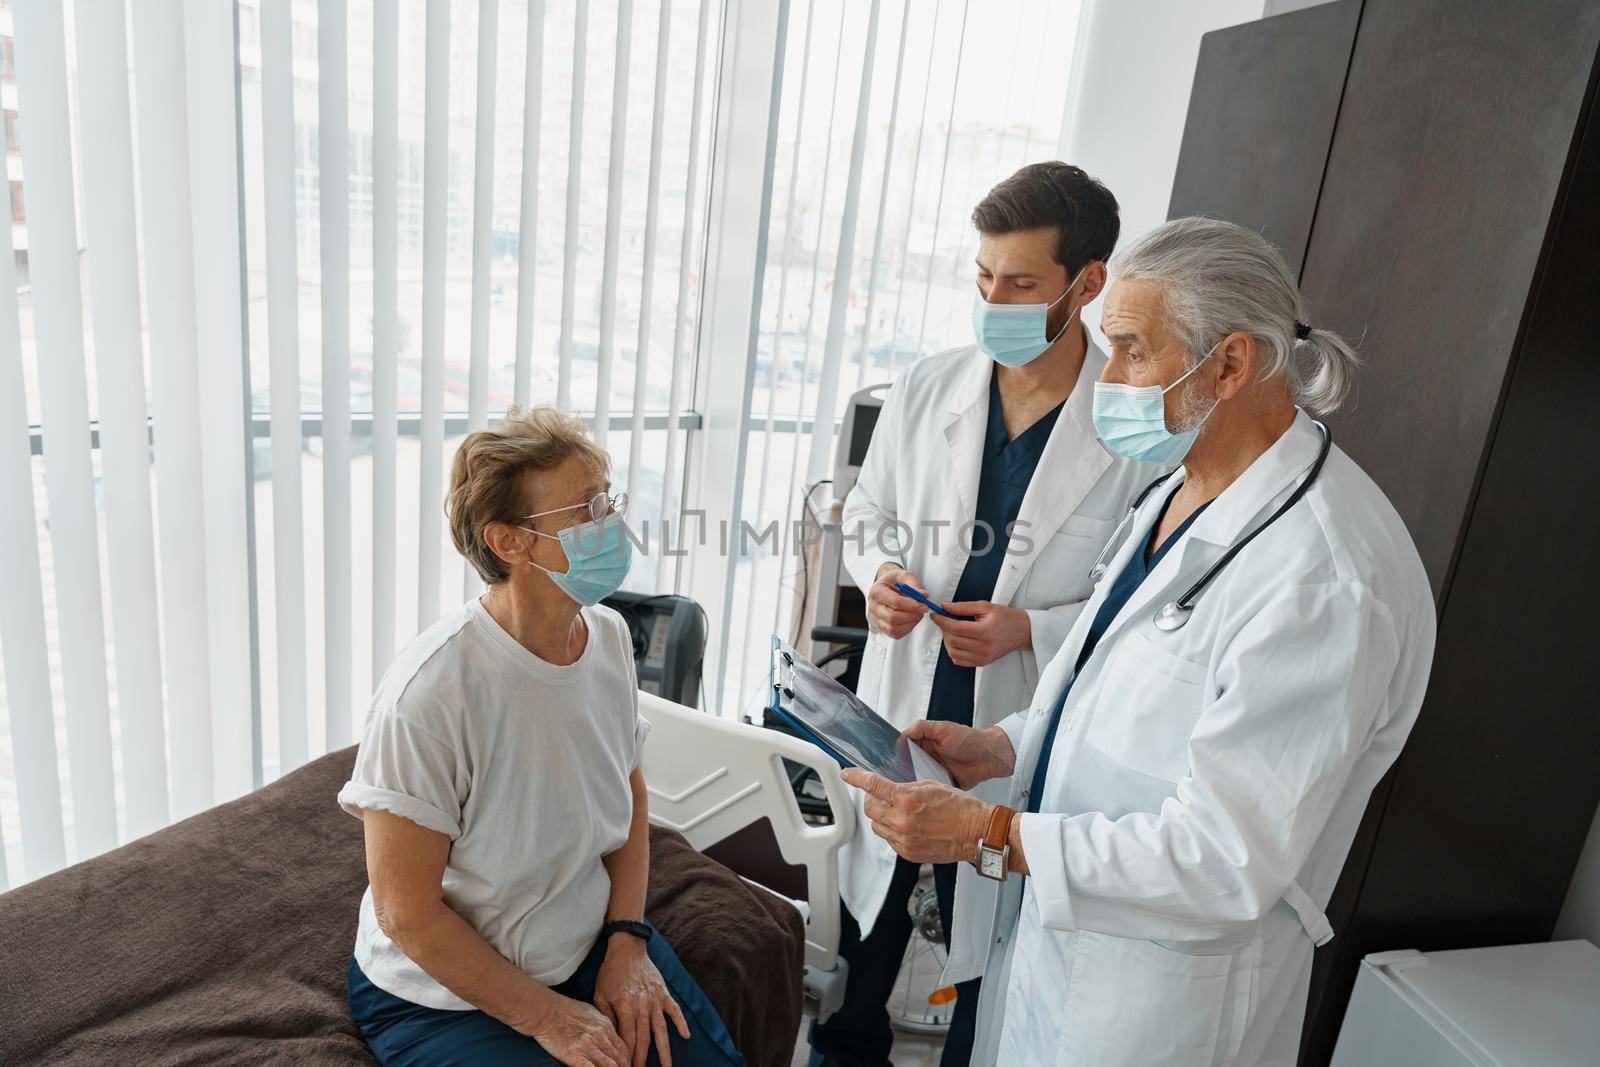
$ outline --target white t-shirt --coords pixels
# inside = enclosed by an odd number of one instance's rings
[[[581,658],[567,667],[548,664],[522,646],[474,598],[410,642],[385,674],[375,693],[351,780],[339,792],[339,804],[358,817],[362,808],[391,812],[452,838],[443,881],[443,899],[519,970],[547,985],[560,984],[576,970],[600,933],[611,892],[609,876],[600,860],[626,843],[633,813],[629,779],[649,725],[639,717],[632,641],[623,618],[605,606],[582,608],[589,635]],[[370,885],[362,900],[354,957],[373,984],[407,1001],[438,1009],[471,1009],[407,957],[377,926]]]

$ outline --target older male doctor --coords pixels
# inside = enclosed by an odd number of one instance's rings
[[[1078,321],[1079,309],[1099,295],[1119,228],[1117,203],[1109,190],[1077,167],[1055,161],[1027,165],[992,189],[972,214],[979,237],[973,316],[976,343],[919,360],[893,385],[842,519],[846,565],[867,596],[871,630],[856,691],[901,729],[922,718],[985,726],[1030,700],[1040,665],[1054,657],[1092,589],[1087,570],[1135,494],[1159,468],[1115,457],[1096,440],[1091,419],[1091,388],[1107,362]],[[906,908],[921,865],[897,860],[863,820],[844,854],[841,887],[846,907],[840,949],[849,967],[843,1006],[810,1033],[816,1065],[880,1065],[887,1062],[892,1039],[886,1008],[913,925]],[[948,1067],[967,1063],[979,990],[974,981],[961,984],[942,1062]],[[948,930],[951,896],[993,895],[993,884],[943,863],[934,871],[935,895]],[[931,597],[962,621],[935,614],[894,588],[901,582]],[[1006,799],[997,783],[992,800]]]
[[[1333,934],[1323,913],[1372,788],[1399,754],[1422,701],[1435,640],[1431,591],[1409,535],[1383,494],[1309,416],[1335,410],[1348,393],[1357,362],[1342,340],[1314,326],[1281,256],[1255,233],[1221,221],[1182,218],[1160,227],[1114,259],[1102,321],[1113,355],[1095,390],[1095,425],[1108,446],[1132,458],[1184,462],[1137,505],[1073,631],[1042,675],[1031,707],[986,730],[924,722],[909,731],[965,784],[1010,776],[1003,806],[931,782],[899,787],[852,769],[845,776],[873,794],[865,807],[877,833],[913,861],[969,860],[1005,882],[997,902],[959,899],[949,978],[984,974],[974,1062],[1095,1067],[1295,1063],[1314,947]]]

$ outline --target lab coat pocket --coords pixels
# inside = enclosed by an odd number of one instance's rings
[[[1062,1036],[1055,1061],[1059,1066],[1092,1064],[1101,1067],[1208,1067],[1216,1061],[1222,1019],[1227,1005],[1233,955],[1193,955],[1174,951],[1156,943],[1080,931],[1077,936]]]
[[[1087,599],[1093,588],[1088,574],[1100,545],[1091,532],[1078,530],[1070,524],[1048,536],[1031,564],[1024,589],[1026,607],[1047,608]]]
[[[1205,668],[1161,649],[1135,628],[1120,637],[1098,681],[1098,693],[1086,738],[1087,743],[1117,763],[1140,774],[1170,782],[1183,778],[1189,772],[1188,741],[1204,704]]]
[[[891,639],[882,633],[872,632],[868,635],[862,655],[856,685],[856,694],[871,707],[881,711],[881,689],[886,666],[888,648]]]

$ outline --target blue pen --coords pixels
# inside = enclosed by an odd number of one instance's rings
[[[946,618],[959,621],[970,621],[968,617],[957,616],[948,611],[914,588],[903,582],[895,582],[892,586],[896,591],[920,603],[932,611]]]

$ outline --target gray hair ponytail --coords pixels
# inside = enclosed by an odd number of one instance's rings
[[[1286,377],[1294,402],[1316,416],[1338,410],[1351,391],[1361,361],[1350,345],[1333,332],[1301,325],[1309,321],[1305,303],[1281,254],[1259,234],[1224,220],[1193,217],[1173,220],[1158,226],[1111,259],[1110,270],[1117,278],[1150,280],[1162,288],[1166,325],[1189,349],[1185,362],[1191,366],[1226,335],[1241,331],[1253,336],[1268,354],[1261,378]]]

